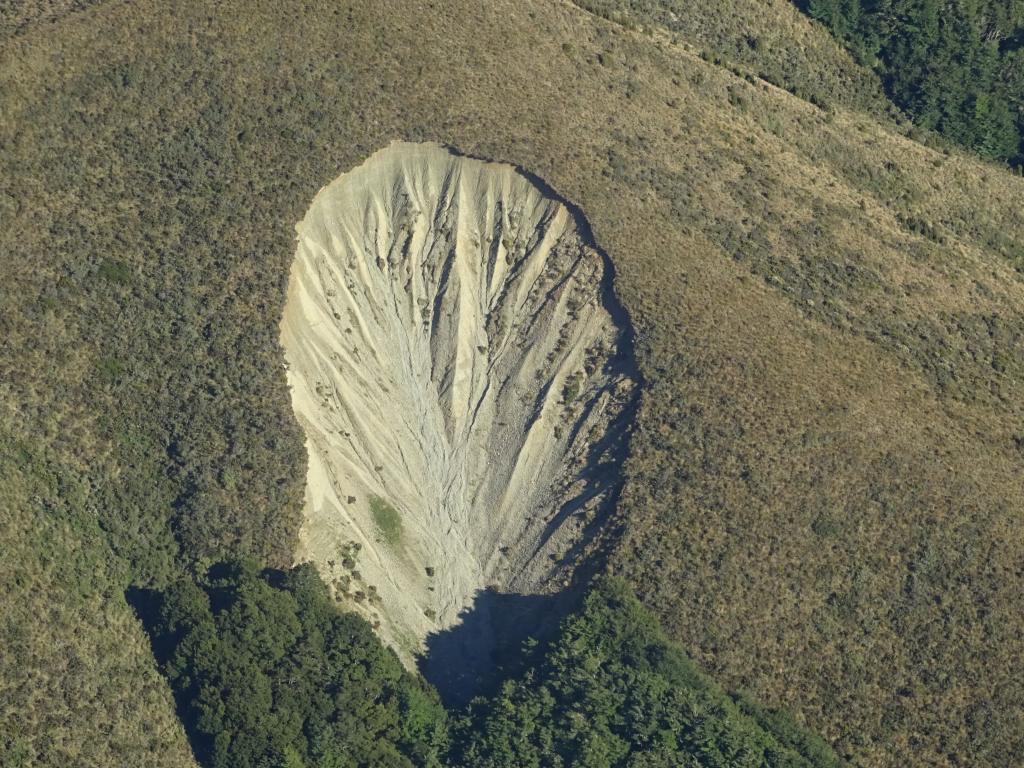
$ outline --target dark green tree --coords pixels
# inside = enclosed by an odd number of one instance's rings
[[[174,692],[197,758],[208,768],[403,768],[446,765],[480,768],[745,768],[830,768],[839,764],[829,747],[781,713],[767,712],[745,697],[730,697],[700,673],[620,580],[603,579],[589,591],[581,610],[565,619],[555,639],[543,647],[532,641],[526,644],[527,673],[505,682],[496,696],[476,699],[462,715],[449,719],[432,688],[402,667],[394,653],[383,646],[363,619],[336,610],[314,567],[306,565],[288,571],[260,570],[251,560],[216,564],[200,582],[179,580],[159,596],[156,614],[149,622],[157,655]]]
[[[1021,163],[1024,133],[1024,77],[1019,49],[1024,35],[1024,4],[1010,0],[855,0],[805,0],[804,11],[821,22],[863,62],[877,70],[891,99],[909,114],[915,122],[989,158]]]
[[[733,700],[696,669],[683,652],[668,641],[654,620],[621,581],[610,579],[600,581],[588,595],[581,611],[566,620],[557,639],[536,656],[533,667],[521,678],[507,682],[493,699],[475,701],[456,727],[458,757],[454,764],[486,768],[611,768],[787,766],[838,766],[838,759],[821,740],[809,735],[788,719]]]
[[[366,622],[354,614],[337,612],[315,569],[307,564],[287,572],[259,569],[252,561],[242,561],[215,565],[200,585],[184,579],[164,591],[153,631],[155,647],[164,658],[163,669],[176,694],[184,722],[199,760],[212,768],[270,768],[304,766],[323,768],[355,768],[359,766],[438,766],[446,746],[446,716],[435,693],[421,679],[404,670],[394,653],[382,646]]]

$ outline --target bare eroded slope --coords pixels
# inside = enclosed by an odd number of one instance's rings
[[[301,224],[282,329],[294,409],[306,433],[309,464],[299,558],[316,561],[341,595],[350,595],[408,659],[428,633],[451,626],[481,588],[530,593],[564,582],[599,522],[616,474],[599,466],[622,428],[616,421],[634,389],[619,353],[622,332],[607,309],[603,258],[580,231],[574,214],[510,166],[461,157],[436,144],[395,143],[322,189]]]

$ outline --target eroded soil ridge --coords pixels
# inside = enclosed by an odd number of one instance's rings
[[[483,588],[528,594],[561,589],[584,557],[615,493],[628,411],[636,393],[624,328],[615,319],[605,262],[574,214],[511,166],[458,156],[440,145],[395,143],[321,190],[298,228],[298,243],[281,330],[295,414],[305,431],[309,464],[299,560],[314,560],[338,597],[362,610],[407,661],[422,650],[426,635],[449,628]]]

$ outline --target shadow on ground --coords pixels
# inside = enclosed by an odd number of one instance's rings
[[[553,595],[530,595],[502,593],[490,588],[477,593],[473,603],[460,614],[460,623],[445,630],[431,635],[426,639],[427,651],[417,662],[422,675],[437,688],[446,706],[461,707],[477,696],[494,694],[504,680],[517,676],[531,662],[532,654],[524,650],[523,644],[531,637],[542,644],[556,632],[563,617],[575,607],[578,597],[572,590]]]

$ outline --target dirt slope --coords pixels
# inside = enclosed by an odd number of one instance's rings
[[[436,144],[395,143],[322,189],[297,229],[300,238],[281,329],[294,408],[306,434],[309,457],[305,513],[298,558],[314,560],[345,593],[362,593],[358,603],[407,659],[429,632],[451,626],[481,588],[526,592],[559,589],[596,525],[607,516],[607,498],[620,476],[614,469],[593,473],[609,443],[607,432],[630,401],[633,387],[619,349],[622,333],[607,311],[602,259],[577,229],[572,213],[509,166],[460,157]]]

